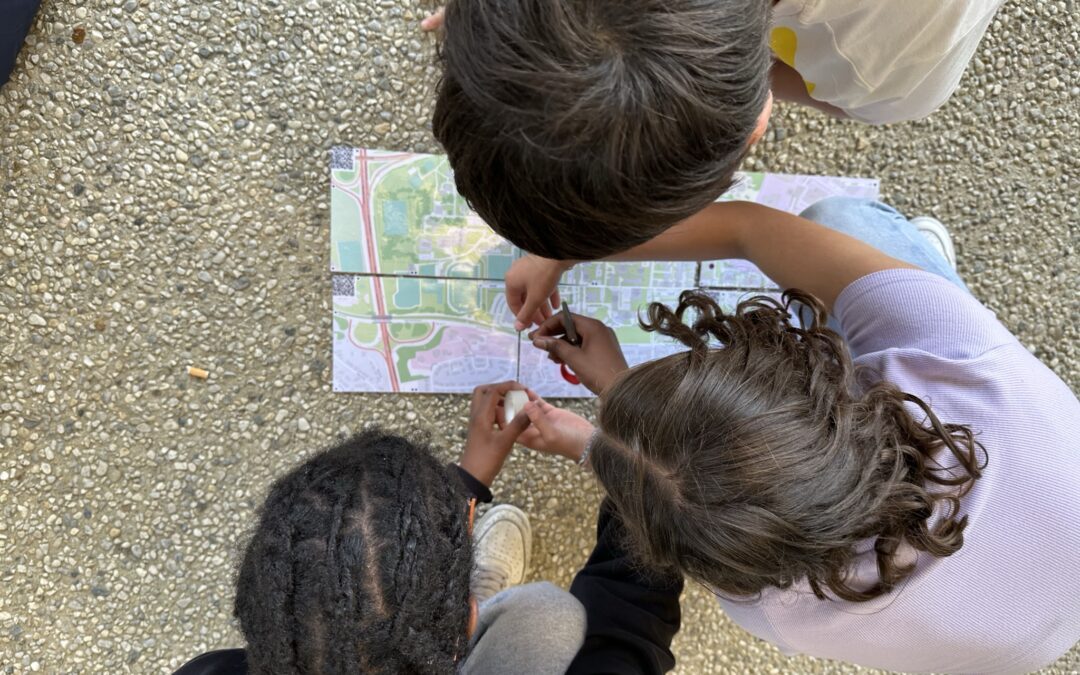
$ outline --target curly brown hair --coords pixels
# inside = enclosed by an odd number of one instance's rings
[[[889,592],[912,572],[913,564],[897,556],[902,542],[936,557],[949,556],[961,548],[968,516],[959,514],[960,501],[985,467],[985,453],[967,426],[942,423],[925,402],[857,369],[840,335],[826,327],[827,315],[819,299],[792,289],[779,301],[762,295],[740,303],[733,314],[724,313],[713,299],[699,292],[684,292],[675,311],[655,302],[642,327],[680,340],[690,350],[639,366],[622,375],[604,396],[590,461],[627,527],[629,543],[645,565],[678,570],[726,595],[751,597],[768,587],[786,588],[804,579],[818,598],[826,598],[826,590],[846,601],[866,601]],[[851,583],[857,543],[873,540],[879,580],[868,587]],[[926,416],[925,426],[914,419],[909,403]],[[802,327],[793,324],[790,312],[797,309],[804,318]],[[683,322],[689,309],[694,311],[693,323]],[[941,517],[931,526],[927,523],[935,512]]]

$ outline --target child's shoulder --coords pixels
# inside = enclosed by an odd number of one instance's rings
[[[1002,0],[913,0],[905,2],[854,0],[781,0],[774,8],[770,39],[775,56],[801,74],[812,97],[843,109],[851,118],[870,123],[888,123],[925,117],[951,96]]]

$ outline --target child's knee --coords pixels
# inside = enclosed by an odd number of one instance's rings
[[[803,211],[800,216],[884,250],[889,249],[889,241],[908,225],[904,216],[890,207],[874,200],[846,197],[830,197],[817,202]]]
[[[586,615],[584,607],[576,597],[567,591],[548,582],[543,581],[533,583],[520,588],[527,591],[528,606],[535,611],[543,612],[554,620],[550,622],[552,628],[557,629],[565,638],[574,640],[583,638],[586,627]]]
[[[866,199],[841,196],[832,196],[818,201],[802,211],[800,217],[826,225],[849,218],[851,214],[867,208],[873,208],[876,202]]]

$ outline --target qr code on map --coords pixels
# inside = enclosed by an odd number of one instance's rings
[[[356,153],[354,148],[346,146],[333,146],[330,151],[330,166],[331,170],[336,170],[340,169],[347,170],[351,170],[355,169],[355,157]]]
[[[347,297],[351,297],[355,296],[355,277],[351,275],[336,274],[332,276],[332,295],[336,297],[342,296]]]

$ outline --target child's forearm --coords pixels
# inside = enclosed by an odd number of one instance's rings
[[[870,245],[816,223],[785,212],[749,202],[728,202],[714,204],[648,242],[616,256],[619,260],[699,260],[742,258],[750,260],[782,288],[799,288],[816,296],[831,307],[839,293],[854,280],[878,270],[913,266],[890,257]]]
[[[687,219],[673,226],[650,241],[611,256],[606,259],[621,261],[669,260],[704,260],[740,257],[735,229],[741,213],[739,206],[744,202],[729,202],[713,204]]]
[[[811,97],[802,76],[794,69],[779,60],[773,62],[771,70],[771,86],[773,94],[776,99],[797,103],[814,108],[839,119],[847,119],[848,115],[844,110],[823,101],[819,101]]]

